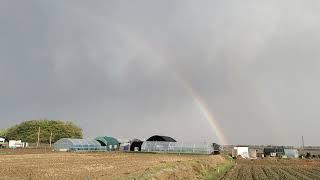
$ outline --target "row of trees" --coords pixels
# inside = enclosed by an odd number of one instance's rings
[[[46,120],[34,120],[26,121],[7,129],[3,130],[0,131],[0,136],[4,136],[8,139],[22,140],[23,141],[33,143],[37,142],[38,138],[38,134],[39,128],[40,126],[40,142],[43,143],[49,143],[50,141],[50,136],[52,139],[51,138],[52,142],[53,143],[62,138],[82,138],[83,136],[82,129],[71,122],[58,121],[54,120],[48,120],[44,119]]]

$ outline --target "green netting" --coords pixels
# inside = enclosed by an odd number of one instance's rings
[[[100,137],[96,137],[95,140],[98,140],[96,141],[100,142],[101,146],[102,146],[111,151],[114,150],[118,149],[119,145],[118,139],[117,141],[115,138],[106,136],[98,136]]]

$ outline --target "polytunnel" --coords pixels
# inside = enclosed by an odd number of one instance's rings
[[[141,151],[146,152],[156,152],[175,153],[180,153],[199,154],[213,154],[214,152],[214,148],[212,144],[207,143],[197,144],[192,143],[174,142],[173,142],[153,141],[144,141],[141,147]]]
[[[130,151],[141,151],[141,147],[143,143],[144,142],[138,139],[133,139],[131,142],[130,147]]]
[[[53,146],[55,151],[92,151],[103,150],[103,148],[98,141],[97,141],[93,139],[78,139],[65,138],[58,140]]]
[[[106,149],[110,151],[117,150],[119,146],[119,144],[120,144],[118,140],[112,137],[104,136],[98,136],[100,137],[96,137],[95,140],[98,141],[101,146],[106,148]]]

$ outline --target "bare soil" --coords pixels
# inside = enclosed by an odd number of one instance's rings
[[[180,179],[177,177],[184,177],[184,179],[192,179],[197,177],[196,174],[200,172],[201,168],[208,166],[213,166],[226,160],[220,156],[189,155],[167,154],[155,154],[133,153],[110,152],[90,153],[69,153],[71,152],[60,153],[48,151],[31,150],[1,151],[0,152],[0,169],[1,175],[0,179],[137,179]]]
[[[320,179],[320,160],[312,160],[290,159],[281,159],[265,158],[267,159],[250,160],[246,160],[242,159],[236,161],[236,164],[232,170],[227,173],[224,179],[235,179],[239,180],[243,179],[247,180],[254,179]]]

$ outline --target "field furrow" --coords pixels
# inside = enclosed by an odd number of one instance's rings
[[[300,172],[301,171],[297,168],[293,167],[282,167],[284,168],[280,168],[285,171],[291,175],[299,179],[303,179],[308,180],[314,179],[313,178],[304,173]]]
[[[271,169],[277,173],[279,175],[280,179],[297,179],[297,178],[286,171],[280,167],[272,167]]]
[[[262,169],[268,178],[269,179],[280,179],[280,176],[269,167],[265,166],[263,166]]]
[[[320,171],[314,170],[316,169],[308,168],[297,168],[296,170],[305,175],[311,178],[312,179],[320,179]]]
[[[253,167],[252,170],[254,179],[253,177],[253,179],[257,180],[264,179],[268,179],[268,177],[263,170],[261,166],[251,166]]]

